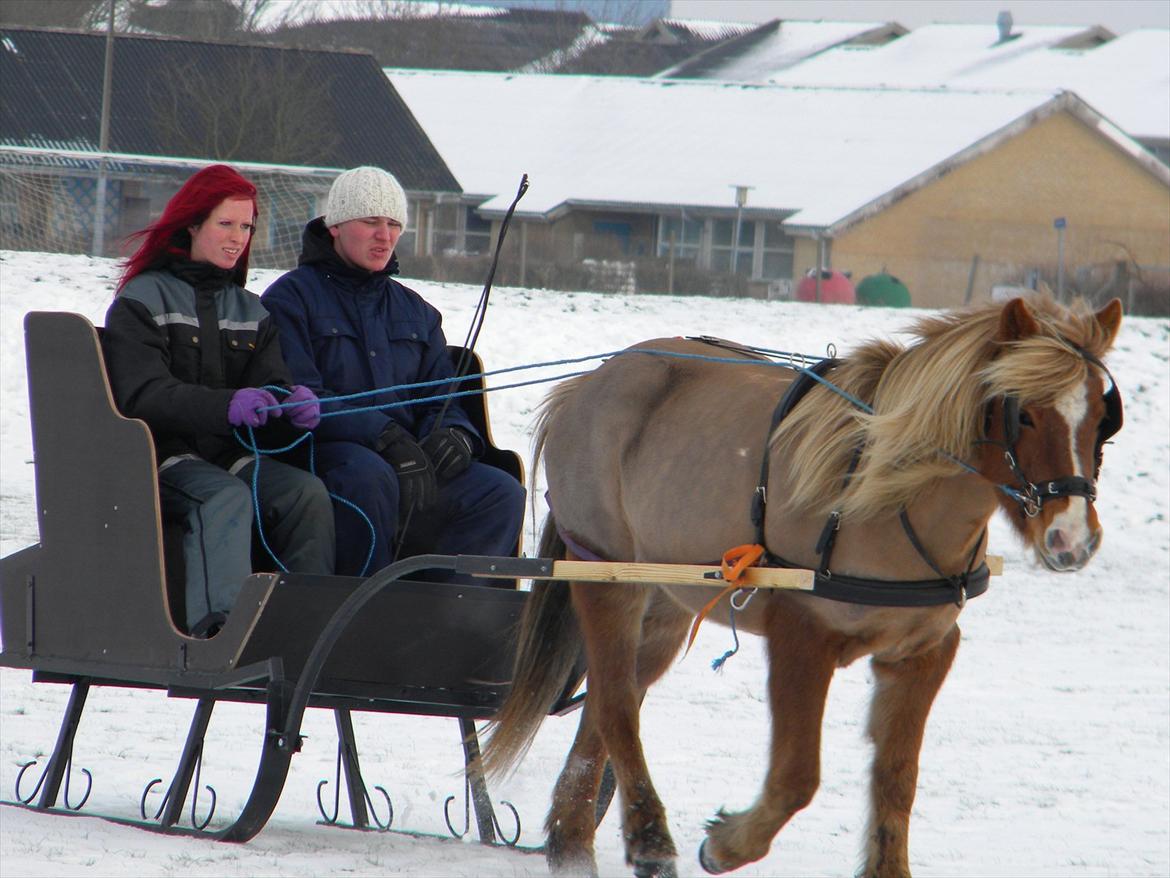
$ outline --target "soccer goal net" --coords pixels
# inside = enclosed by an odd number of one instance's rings
[[[0,249],[79,253],[110,257],[125,256],[126,237],[158,219],[167,201],[193,172],[215,162],[64,150],[0,147]],[[326,194],[339,169],[311,168],[229,162],[259,188],[259,217],[250,255],[253,268],[290,268],[296,264],[303,228],[309,220],[323,213]]]

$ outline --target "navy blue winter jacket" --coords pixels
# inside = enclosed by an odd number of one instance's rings
[[[346,265],[335,253],[331,235],[320,217],[306,225],[298,267],[276,280],[260,298],[279,330],[281,348],[295,382],[311,388],[323,400],[323,414],[344,407],[351,409],[440,394],[461,388],[444,385],[411,391],[391,391],[345,403],[326,403],[329,397],[454,376],[439,312],[412,290],[392,278],[398,267],[396,256],[381,272],[369,272]],[[419,439],[431,433],[443,404],[439,401],[324,418],[314,432],[321,441],[354,441],[376,449],[377,439],[392,418]],[[444,413],[442,426],[460,426],[483,443],[455,399]]]

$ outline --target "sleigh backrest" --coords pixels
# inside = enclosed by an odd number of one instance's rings
[[[31,427],[33,440],[39,544],[5,558],[0,569],[0,621],[5,653],[132,665],[142,668],[174,667],[198,654],[210,670],[232,665],[248,630],[244,618],[213,641],[194,642],[175,627],[166,586],[155,455],[149,431],[144,422],[123,417],[115,408],[96,329],[83,315],[65,312],[29,312],[24,320]],[[261,603],[270,586],[254,578],[245,583],[244,596]]]

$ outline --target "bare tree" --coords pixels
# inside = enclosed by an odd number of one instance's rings
[[[32,0],[3,0],[0,4],[0,24],[12,26],[65,28],[75,29],[88,27],[90,21],[95,14],[104,16],[103,8],[107,6],[108,0]]]
[[[340,139],[334,126],[322,123],[332,114],[331,83],[291,51],[231,52],[213,65],[186,62],[166,76],[154,78],[149,86],[152,115],[162,142],[168,143],[178,154],[224,160],[259,161],[295,165],[328,165]]]

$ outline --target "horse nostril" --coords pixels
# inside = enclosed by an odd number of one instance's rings
[[[1048,549],[1054,551],[1062,551],[1068,548],[1068,542],[1063,530],[1059,528],[1052,528],[1047,531],[1045,541]]]

